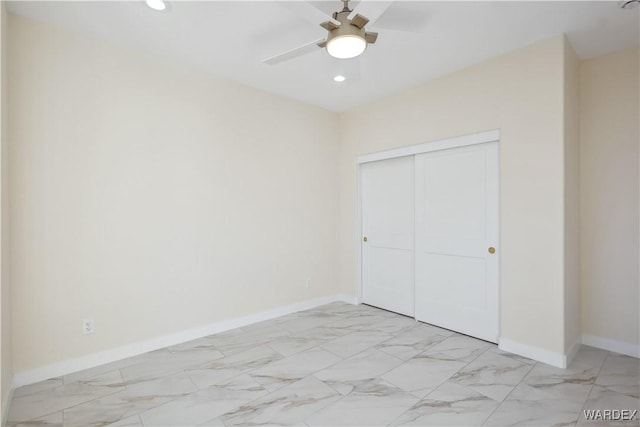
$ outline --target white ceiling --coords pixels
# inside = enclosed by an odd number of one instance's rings
[[[327,33],[318,26],[301,19],[283,5],[270,1],[172,1],[168,12],[154,12],[142,2],[18,1],[8,3],[10,12],[37,20],[69,28],[87,35],[182,62],[242,83],[332,110],[341,111],[369,102],[400,90],[561,33],[566,33],[580,58],[584,59],[639,45],[639,9],[621,10],[615,1],[533,1],[467,2],[397,1],[374,23],[380,38],[361,57],[351,60],[334,60],[322,49],[280,64],[268,65],[261,63],[263,59],[324,37]],[[340,1],[311,2],[316,8],[328,13],[341,7]],[[349,80],[336,84],[331,78],[341,70]],[[396,28],[406,27],[413,32],[385,30],[380,27]]]

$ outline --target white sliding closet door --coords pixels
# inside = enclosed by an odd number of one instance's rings
[[[415,155],[415,313],[416,319],[493,342],[497,342],[499,321],[498,246],[499,209],[498,202],[498,144],[494,142]]]
[[[409,156],[363,164],[360,169],[361,173],[362,221],[362,301],[367,304],[410,316],[414,316],[414,251],[414,156]]]

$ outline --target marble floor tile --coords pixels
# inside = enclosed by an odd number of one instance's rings
[[[127,386],[126,390],[106,397],[68,408],[64,412],[64,421],[65,427],[94,427],[107,425],[138,414],[144,411],[195,392],[196,388],[185,373],[180,373]]]
[[[456,333],[450,336],[438,343],[428,348],[424,353],[435,358],[439,356],[445,359],[451,359],[463,362],[471,362],[490,348],[495,346],[487,342]]]
[[[390,355],[375,349],[369,349],[342,361],[314,374],[315,377],[330,384],[348,383],[349,381],[369,379],[378,377],[391,370],[404,362],[402,360]]]
[[[290,333],[299,333],[308,329],[326,326],[330,323],[338,320],[337,318],[320,315],[307,315],[288,319],[278,324],[279,327]]]
[[[197,368],[186,369],[185,372],[199,389],[207,388],[213,385],[221,384],[225,382],[229,379],[254,369],[270,364],[283,358],[283,356],[268,346],[264,345],[227,357],[225,357],[214,362]]]
[[[599,372],[598,368],[585,365],[574,364],[572,368],[564,369],[554,367],[544,364],[536,364],[523,379],[521,383],[536,389],[541,393],[547,394],[549,399],[555,399],[568,400],[580,403],[584,403],[588,396]]]
[[[278,360],[249,372],[252,378],[271,392],[292,383],[296,382],[313,373],[328,367],[342,360],[342,359],[329,352],[319,348],[315,348]]]
[[[195,392],[197,389],[187,374],[181,371],[180,373],[168,376],[138,382],[133,384],[127,385],[127,392],[132,396],[169,396],[178,397],[190,393]]]
[[[624,394],[636,399],[640,399],[640,360],[628,356],[616,354],[610,354],[606,359],[603,364],[596,382],[597,385],[618,393]]]
[[[13,397],[16,398],[39,392],[56,388],[64,385],[64,378],[53,378],[48,380],[43,381],[33,384],[21,387],[14,390]]]
[[[214,418],[198,425],[198,427],[226,427],[224,423],[218,418]]]
[[[119,371],[113,371],[84,382],[77,382],[65,385],[52,389],[48,389],[14,398],[12,401],[8,416],[8,422],[26,421],[59,411],[69,407],[93,400],[125,389],[121,376]]]
[[[140,418],[145,426],[164,426],[197,425],[217,417],[237,407],[267,394],[267,390],[257,383],[247,374],[243,374],[223,384],[204,389],[146,411],[140,414]]]
[[[480,426],[492,414],[500,403],[482,394],[449,381],[447,381],[410,408],[394,421],[392,425],[403,426]]]
[[[232,368],[197,368],[195,369],[187,369],[185,372],[196,386],[200,390],[208,388],[214,385],[219,385],[224,383],[229,380],[242,374],[245,371]]]
[[[624,355],[613,353],[609,353],[604,362],[601,369],[601,374],[608,374],[623,373],[629,375],[636,375],[640,374],[640,359]]]
[[[342,396],[321,381],[311,376],[285,387],[224,414],[219,418],[228,426],[243,425],[302,425],[305,420],[314,413],[339,399]]]
[[[594,367],[600,369],[602,366],[609,353],[608,351],[588,346],[582,345],[576,354],[571,362],[571,365],[577,364],[581,364]]]
[[[375,348],[406,361],[412,358],[422,352],[426,349],[446,339],[447,336],[438,334],[437,332],[432,330],[414,327],[378,344]]]
[[[272,348],[284,356],[288,356],[318,346],[351,332],[343,329],[337,329],[324,326],[320,326],[286,336],[273,341],[267,344]]]
[[[568,369],[558,369],[499,349],[495,345],[370,306],[334,303],[198,339],[23,387],[15,391],[8,413],[7,427],[30,426],[98,427],[113,426],[177,426],[294,425],[304,427],[311,425],[484,425],[639,426],[638,419],[622,421],[609,419],[587,420],[583,410],[639,410],[640,360],[585,346],[579,349]]]
[[[438,387],[466,365],[466,362],[456,360],[452,357],[440,357],[439,352],[436,358],[423,352],[405,363],[383,375],[382,378],[388,381],[404,390],[413,394],[419,398],[422,398]]]
[[[130,417],[129,417],[107,425],[104,427],[142,427],[143,425],[141,421],[139,416],[135,415]]]
[[[335,320],[326,324],[327,327],[342,329],[354,332],[357,331],[373,331],[372,326],[374,324],[382,322],[389,318],[385,315],[375,313],[363,312],[356,315]]]
[[[133,396],[125,390],[121,392],[102,398],[91,401],[80,405],[74,406],[64,410],[64,423],[65,427],[100,427],[120,422],[122,420],[129,419],[136,416],[141,412],[168,402],[176,397],[163,395],[153,396]]]
[[[387,334],[396,335],[414,328],[419,324],[414,318],[410,318],[405,316],[398,316],[396,317],[389,317],[370,325],[363,330],[368,331],[372,330]]]
[[[301,336],[306,338],[317,342],[317,345],[320,345],[324,343],[345,335],[352,332],[343,328],[333,328],[329,326],[319,326],[319,327],[308,329],[298,334],[292,334],[291,337]]]
[[[525,376],[532,368],[532,366],[518,361],[514,359],[490,352],[486,352],[473,361],[452,376],[452,380],[456,383],[470,388],[498,401],[503,401],[506,397]]]
[[[484,425],[491,426],[569,426],[575,425],[582,407],[582,403],[569,400],[550,398],[548,394],[541,392],[537,389],[522,384],[517,387],[489,418]]]
[[[230,356],[241,353],[256,347],[267,345],[276,340],[289,336],[290,332],[279,326],[271,326],[267,327],[256,327],[238,330],[221,337],[216,336],[212,337],[212,341],[216,348],[222,352],[226,356]]]
[[[422,334],[424,336],[431,336],[435,334],[448,337],[456,334],[457,333],[447,329],[442,328],[432,325],[420,322],[417,322],[416,328],[412,329],[412,333]]]
[[[356,305],[340,302],[331,303],[305,311],[311,313],[320,313],[336,317],[353,315],[354,313],[365,312],[369,311],[372,312],[380,312],[381,310],[365,305]]]
[[[308,426],[386,426],[419,400],[415,396],[381,380],[364,383],[336,402],[317,412],[305,421]]]
[[[280,354],[286,357],[314,348],[319,344],[319,340],[314,340],[301,335],[291,336],[291,335],[274,341],[268,344],[268,346]]]
[[[374,346],[379,343],[388,339],[392,336],[386,333],[382,333],[375,331],[356,331],[340,337],[326,343],[322,345],[322,348],[342,358],[347,358]]]
[[[281,336],[284,334],[288,334],[289,332],[280,327],[281,319],[271,319],[275,321],[273,323],[269,321],[256,323],[244,326],[238,329],[246,336],[265,336],[274,337]]]
[[[522,356],[504,351],[500,349],[497,346],[493,345],[489,348],[488,352],[497,354],[514,359],[519,362],[530,365],[534,365],[539,362],[532,359]]]
[[[201,350],[219,351],[215,346],[214,342],[216,335],[211,335],[182,343],[167,347],[168,352],[176,352],[192,350],[196,351]]]
[[[594,385],[589,397],[580,413],[577,425],[582,426],[613,426],[618,425],[631,427],[640,425],[640,400],[634,397],[614,391],[609,388],[597,385]],[[613,417],[593,420],[586,420],[586,410],[614,410],[621,411],[625,410],[632,411],[637,411],[634,418],[629,420],[623,419],[617,419]]]
[[[139,363],[119,369],[124,379],[128,384],[148,379],[152,379],[178,372],[190,367],[199,366],[225,357],[220,351],[204,349],[204,350],[187,349],[179,351],[169,351],[168,349],[163,351],[156,351],[154,357]]]
[[[399,334],[395,334],[394,336],[404,336],[413,337],[418,339],[422,338],[443,337],[445,338],[457,334],[453,332],[442,328],[420,322],[415,322],[415,326]]]
[[[6,427],[64,427],[63,412],[59,412],[57,413],[51,414],[38,418],[28,421],[19,422],[15,423],[11,422],[7,422]]]
[[[156,352],[149,352],[144,354],[120,360],[95,367],[79,371],[63,376],[64,384],[69,384],[80,381],[88,380],[123,368],[129,366],[141,363],[142,362],[154,358]]]

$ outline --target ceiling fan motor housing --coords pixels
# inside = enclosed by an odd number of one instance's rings
[[[375,43],[378,34],[374,32],[366,32],[365,27],[370,20],[364,16],[357,14],[350,20],[349,15],[352,11],[345,6],[342,11],[333,13],[333,20],[340,22],[337,24],[333,21],[327,21],[319,24],[328,31],[327,39],[319,43],[318,46],[326,48],[328,53],[333,57],[340,59],[348,59],[358,56],[364,52],[369,44]]]
[[[328,36],[326,42],[330,42],[334,38],[342,36],[357,36],[365,39],[365,31],[364,26],[360,28],[352,24],[348,18],[348,16],[351,11],[342,11],[340,12],[335,12],[333,15],[334,19],[338,20],[341,25],[334,29],[328,32]]]

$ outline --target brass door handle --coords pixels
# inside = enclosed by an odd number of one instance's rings
[[[495,253],[495,249],[494,247],[490,247],[489,246],[488,251],[490,254],[494,254]]]
[[[369,241],[368,240],[366,236],[364,237],[363,238],[364,243],[365,242]]]

